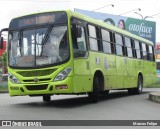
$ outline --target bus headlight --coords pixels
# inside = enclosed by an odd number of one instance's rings
[[[60,81],[65,79],[66,77],[67,79],[68,74],[71,72],[72,68],[70,67],[68,68],[67,68],[62,71],[55,77],[54,81]]]
[[[9,73],[8,76],[9,74],[9,78],[12,83],[20,83],[20,82],[13,74]]]

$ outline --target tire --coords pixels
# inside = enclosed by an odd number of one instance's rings
[[[141,94],[143,89],[143,80],[141,75],[138,76],[137,88],[135,90],[136,95],[137,94]]]
[[[91,101],[94,102],[98,102],[99,96],[99,87],[100,85],[99,80],[97,76],[95,76],[93,82],[93,91],[88,93],[88,95]]]
[[[49,95],[44,95],[43,98],[44,103],[45,102],[49,102],[51,100],[51,96]]]
[[[141,75],[139,75],[138,78],[137,87],[135,88],[128,89],[128,93],[132,95],[137,94],[141,94],[143,89],[143,80]]]

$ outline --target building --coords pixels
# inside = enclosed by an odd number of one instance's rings
[[[2,56],[6,49],[6,41],[4,41],[3,46],[4,46],[3,49],[0,49],[0,56]]]
[[[156,55],[155,56],[157,64],[157,74],[160,78],[160,43],[156,43],[156,49],[155,47],[156,52],[155,50]]]

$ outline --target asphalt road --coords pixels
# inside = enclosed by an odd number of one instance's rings
[[[104,97],[101,97],[98,103],[91,103],[88,98],[87,95],[78,95],[80,96],[72,95],[66,95],[52,96],[52,98],[51,102],[47,103],[42,101],[42,97],[31,97],[25,96],[11,97],[6,93],[1,93],[0,96],[0,120],[160,120],[160,104],[148,100],[149,94],[150,92],[155,91],[160,91],[160,89],[144,89],[144,93],[140,95],[128,95],[127,91],[115,91],[111,92],[108,96]]]

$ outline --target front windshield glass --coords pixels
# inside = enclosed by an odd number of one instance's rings
[[[9,64],[10,66],[27,67],[44,66],[45,65],[56,64],[66,60],[68,58],[69,54],[69,45],[67,39],[67,26],[55,26],[57,27],[52,27],[36,29],[20,31],[16,31],[10,32],[9,37]]]

